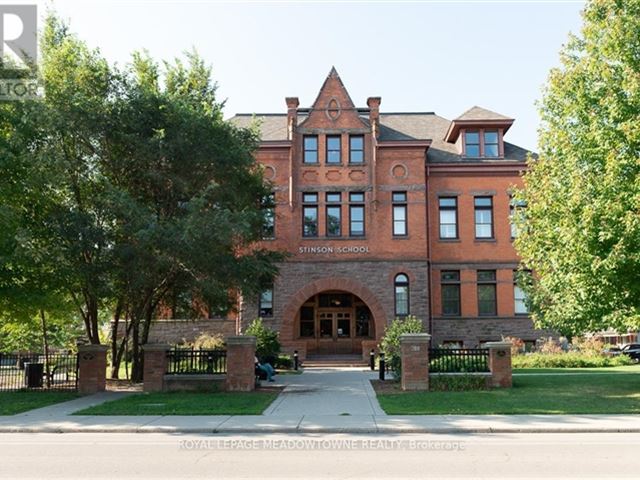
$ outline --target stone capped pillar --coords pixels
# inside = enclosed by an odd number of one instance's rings
[[[512,387],[512,374],[511,351],[511,343],[507,342],[488,342],[484,345],[489,349],[489,368],[491,372],[491,386],[496,387],[507,388]]]
[[[159,392],[164,390],[164,375],[166,374],[168,363],[168,353],[171,347],[166,344],[148,344],[143,346],[144,357],[143,368],[143,390],[146,392]]]
[[[78,345],[78,368],[79,372],[78,383],[78,390],[80,394],[87,395],[106,390],[107,351],[109,346],[98,344],[91,344],[87,345]]]
[[[226,388],[229,391],[253,391],[255,388],[255,366],[256,336],[231,336],[226,339],[227,351],[227,365]]]
[[[423,333],[417,334],[404,334],[400,335],[401,362],[402,369],[401,376],[401,384],[402,390],[428,390],[429,386],[429,347],[431,335]]]

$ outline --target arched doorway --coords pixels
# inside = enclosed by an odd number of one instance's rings
[[[298,310],[294,324],[296,340],[305,341],[307,353],[312,354],[362,354],[362,341],[368,341],[376,339],[375,324],[372,312],[366,303],[358,296],[349,292],[340,290],[331,290],[321,292],[308,298]]]

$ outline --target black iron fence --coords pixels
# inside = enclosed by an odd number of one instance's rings
[[[489,349],[463,349],[435,348],[429,350],[429,371],[433,373],[466,373],[489,372]]]
[[[168,359],[167,374],[225,374],[227,371],[227,362],[226,364],[227,352],[224,350],[208,350],[182,349],[174,348],[168,352]]]
[[[74,353],[52,353],[46,356],[40,353],[0,353],[0,391],[35,390],[50,391],[54,390],[73,391],[77,390],[78,384],[78,355]]]

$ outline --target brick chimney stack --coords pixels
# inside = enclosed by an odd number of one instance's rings
[[[381,102],[381,97],[369,97],[367,100],[367,104],[370,110],[369,115],[370,122],[372,127],[373,134],[377,137],[379,133],[379,109]]]
[[[287,123],[288,139],[291,140],[293,139],[293,132],[297,124],[297,109],[299,105],[299,99],[296,97],[286,97],[287,111]]]

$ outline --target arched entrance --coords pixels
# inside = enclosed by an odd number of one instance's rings
[[[292,298],[285,310],[281,332],[281,339],[299,344],[303,342],[308,354],[362,354],[364,343],[367,349],[380,338],[386,324],[386,315],[379,302],[370,290],[358,282],[348,279],[332,278],[315,281],[299,290]]]

